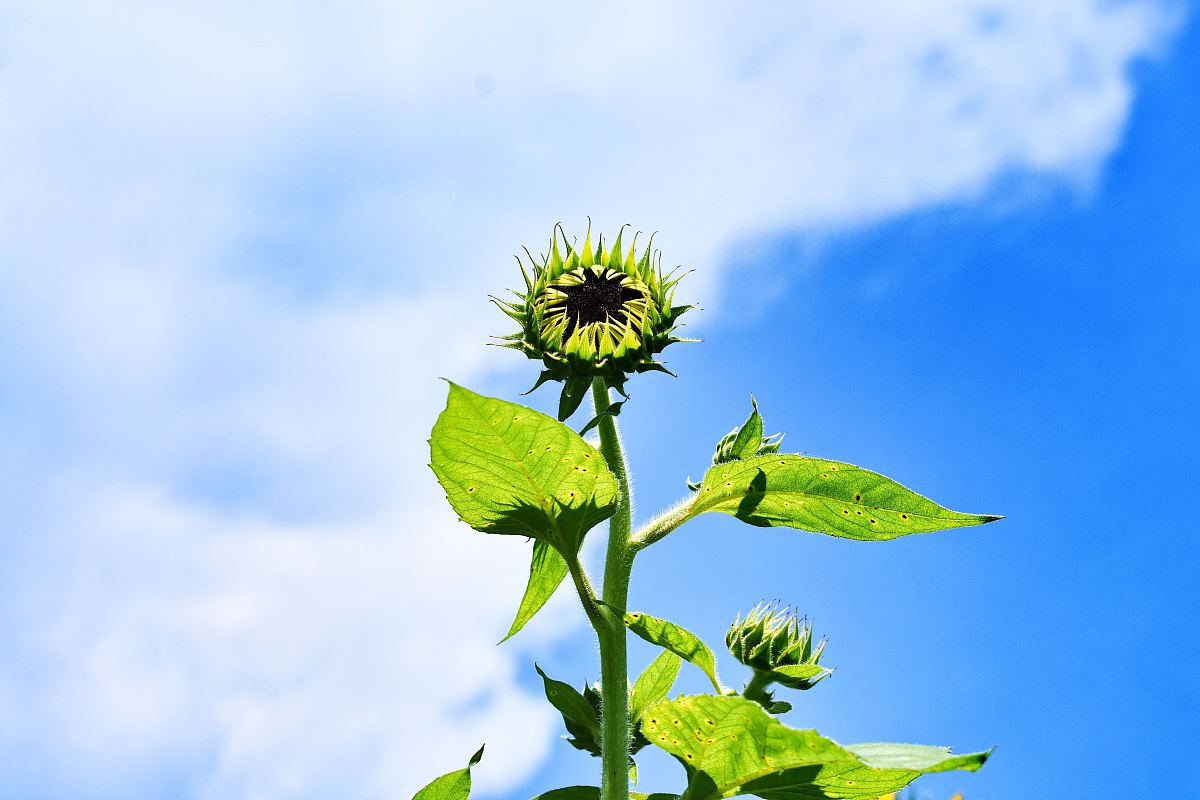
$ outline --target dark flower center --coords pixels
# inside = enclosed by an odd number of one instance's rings
[[[623,275],[606,270],[600,273],[586,269],[582,283],[558,287],[561,292],[566,295],[565,308],[566,324],[563,335],[564,340],[570,337],[578,326],[599,322],[604,322],[610,318],[622,325],[629,319],[625,303],[643,296],[641,291],[623,285]]]

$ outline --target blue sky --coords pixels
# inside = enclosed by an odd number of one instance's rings
[[[1188,578],[1198,561],[1185,510],[1195,479],[1200,175],[1197,29],[1177,4],[983,1],[825,7],[779,4],[699,18],[682,5],[515,12],[499,4],[371,4],[335,17],[317,4],[270,4],[221,12],[204,4],[0,5],[0,404],[0,625],[0,790],[25,798],[401,797],[489,741],[476,781],[483,796],[518,798],[587,779],[596,764],[564,745],[539,693],[533,658],[560,679],[596,678],[594,645],[565,596],[513,641],[495,648],[523,587],[525,547],[457,526],[427,472],[424,439],[445,395],[438,374],[510,398],[530,384],[534,365],[481,344],[506,323],[484,298],[514,283],[513,251],[541,246],[554,222],[657,228],[665,259],[698,269],[679,290],[705,306],[688,324],[706,342],[667,351],[678,378],[639,377],[623,417],[644,516],[675,500],[706,463],[716,439],[745,416],[750,392],[790,448],[878,469],[958,510],[1008,515],[997,525],[870,546],[705,517],[645,553],[636,569],[631,601],[718,642],[732,616],[765,597],[791,602],[813,617],[836,675],[802,698],[788,720],[846,741],[892,740],[999,749],[981,773],[927,779],[934,800],[961,790],[968,799],[1179,795],[1200,781],[1185,745],[1199,711]],[[642,789],[672,787],[676,767],[647,755]],[[612,58],[577,58],[599,44]]]
[[[747,529],[726,518],[707,519],[667,541],[638,564],[633,602],[649,609],[670,609],[710,641],[720,641],[726,619],[763,596],[798,604],[830,639],[827,658],[839,672],[796,704],[792,724],[816,726],[845,741],[876,738],[998,748],[995,758],[977,775],[928,778],[918,785],[936,797],[1018,797],[1179,796],[1200,785],[1200,775],[1187,751],[1200,705],[1192,584],[1200,551],[1176,503],[1197,478],[1195,405],[1200,379],[1195,305],[1199,297],[1200,111],[1190,83],[1200,68],[1200,39],[1192,26],[1166,62],[1136,71],[1139,94],[1125,139],[1085,198],[1015,175],[981,203],[946,203],[819,242],[803,231],[756,242],[750,256],[734,253],[725,311],[699,347],[670,354],[681,379],[641,384],[624,422],[649,506],[678,495],[680,470],[699,472],[713,440],[746,411],[746,393],[753,389],[770,428],[787,430],[790,447],[874,467],[961,509],[1008,515],[994,526],[864,546],[786,531]],[[589,675],[587,661],[564,651],[563,664]],[[568,780],[582,758],[541,780]],[[654,416],[658,405],[684,405],[684,413]],[[762,302],[759,280],[776,289]]]

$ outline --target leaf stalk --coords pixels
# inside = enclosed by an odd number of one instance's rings
[[[683,499],[676,504],[645,524],[635,533],[630,538],[630,548],[635,553],[651,545],[665,537],[693,517],[695,513],[696,496],[692,496]]]
[[[598,635],[601,635],[607,623],[596,597],[590,580],[585,569],[577,556],[566,559],[569,573],[586,615]]]

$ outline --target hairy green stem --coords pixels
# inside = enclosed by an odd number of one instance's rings
[[[632,495],[627,465],[615,420],[611,415],[602,415],[599,421],[600,451],[608,467],[617,479],[619,492],[616,510],[610,522],[602,592],[604,623],[597,627],[601,655],[602,760],[601,800],[629,800],[628,762],[631,744],[628,699],[627,632],[622,620],[626,609],[633,554],[630,544]],[[609,387],[603,378],[595,378],[592,387],[595,410],[599,416],[610,403]]]
[[[693,496],[681,501],[644,525],[630,537],[630,546],[635,553],[660,540],[694,516],[694,508],[697,497]]]

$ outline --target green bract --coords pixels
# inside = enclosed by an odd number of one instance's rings
[[[477,394],[453,383],[430,440],[431,466],[459,518],[478,531],[527,537],[533,544],[526,588],[504,641],[520,631],[568,577],[599,642],[600,681],[579,689],[552,678],[536,664],[547,699],[561,715],[570,745],[601,759],[600,787],[584,784],[546,791],[536,800],[713,800],[747,794],[771,800],[875,800],[930,772],[979,769],[991,751],[955,756],[945,748],[898,744],[841,745],[812,730],[792,729],[773,716],[790,712],[792,704],[773,698],[771,686],[808,690],[832,672],[820,664],[825,644],[796,613],[761,604],[735,621],[725,637],[730,653],[752,672],[741,694],[721,685],[714,653],[696,634],[670,621],[628,608],[630,575],[637,555],[699,515],[715,511],[753,527],[789,527],[862,542],[885,541],[912,534],[981,525],[1000,518],[952,511],[883,475],[848,463],[781,452],[782,433],[768,436],[753,396],[750,416],[718,441],[710,467],[679,503],[638,528],[632,526],[633,491],[615,418],[623,405],[611,401],[631,373],[665,369],[654,356],[680,338],[672,334],[686,306],[671,306],[676,278],[661,273],[658,254],[623,246],[620,232],[612,246],[567,243],[564,258],[556,229],[545,258],[533,260],[532,274],[522,266],[526,289],[514,302],[496,301],[521,327],[505,342],[544,364],[538,382],[562,381],[558,420],[524,406]],[[678,794],[630,792],[638,777],[633,755],[652,744],[678,760],[687,784]],[[602,582],[597,585],[579,556],[586,534],[605,519],[609,527]],[[430,783],[416,800],[467,800],[471,766]],[[667,699],[684,660],[703,671],[714,694]],[[631,687],[628,666],[629,631],[660,650]],[[598,428],[596,447],[562,423],[591,391],[595,415],[582,431]],[[754,535],[744,530],[725,556],[754,563]],[[701,589],[688,575],[688,555],[678,556],[671,579]]]
[[[672,306],[675,286],[681,278],[661,272],[661,253],[652,250],[652,240],[639,255],[636,236],[626,251],[622,247],[623,227],[610,248],[601,235],[598,246],[592,247],[590,225],[581,248],[555,227],[547,253],[539,259],[528,253],[532,274],[518,258],[525,284],[524,292],[514,291],[515,301],[494,300],[498,306],[520,326],[519,332],[500,337],[505,346],[524,352],[529,358],[542,361],[544,368],[534,388],[549,380],[564,382],[558,417],[563,420],[577,409],[593,379],[602,377],[608,385],[622,392],[626,375],[654,370],[667,371],[654,357],[668,345],[687,340],[673,335],[680,316],[692,306]]]

